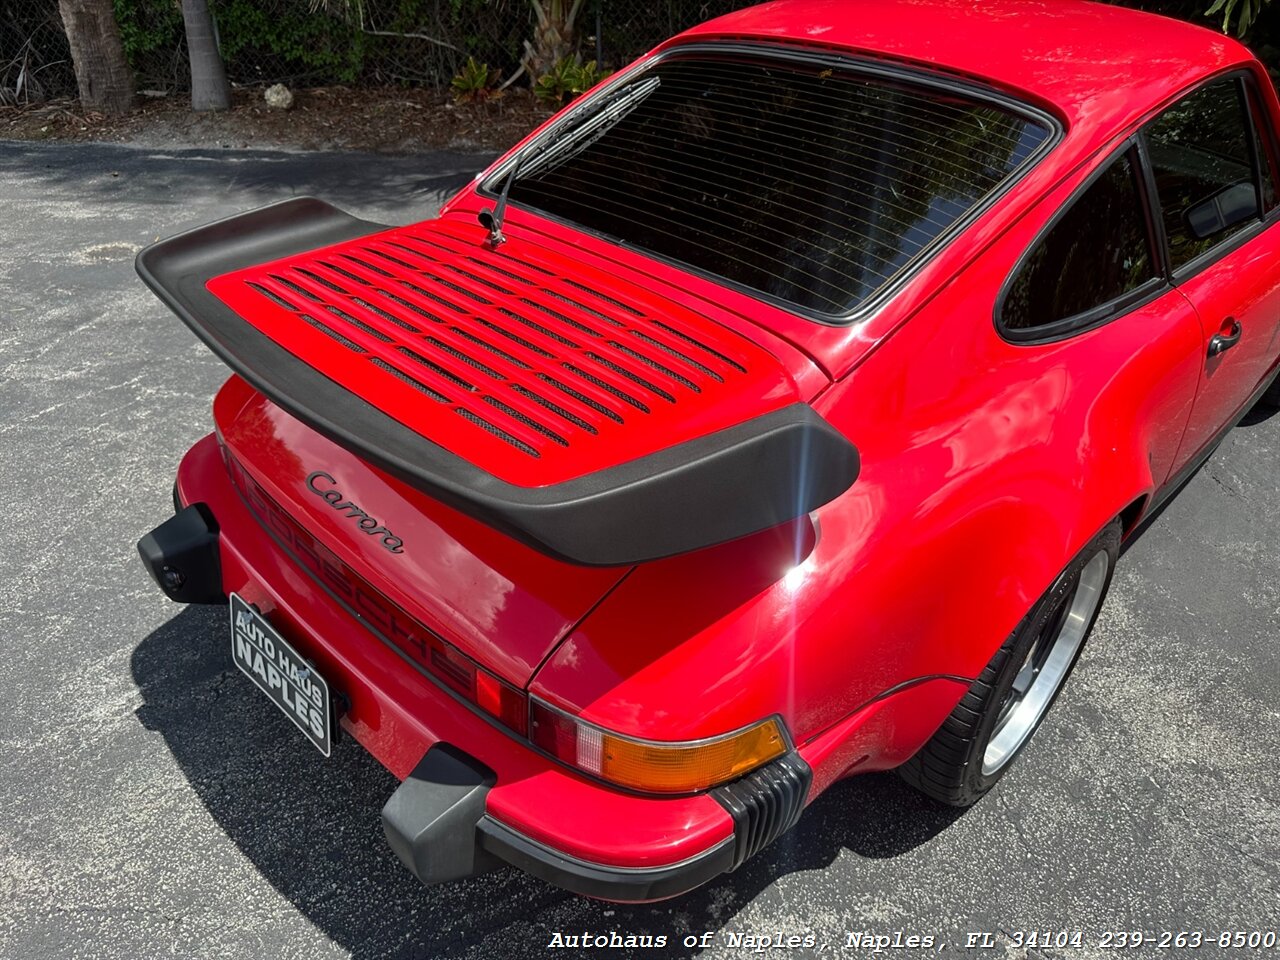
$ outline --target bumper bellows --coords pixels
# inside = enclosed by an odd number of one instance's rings
[[[225,603],[221,578],[218,525],[212,513],[204,503],[196,503],[181,509],[172,517],[143,537],[138,543],[138,550],[151,577],[170,599],[183,603]]]
[[[803,809],[812,779],[812,770],[798,754],[790,753],[734,782],[716,788],[710,793],[733,818],[735,831],[734,861],[730,869],[735,869],[795,825]]]

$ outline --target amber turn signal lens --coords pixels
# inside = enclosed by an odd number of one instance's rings
[[[780,722],[772,718],[723,736],[692,742],[654,742],[624,737],[587,724],[535,700],[531,704],[530,738],[536,745],[566,763],[605,781],[645,793],[694,793],[737,778],[785,753],[789,747]]]

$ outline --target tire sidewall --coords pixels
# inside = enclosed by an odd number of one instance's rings
[[[990,790],[1024,750],[1060,695],[1089,639],[1107,596],[1118,558],[1121,534],[1119,521],[1110,524],[1092,539],[1060,574],[1006,641],[987,668],[991,690],[976,728],[967,758],[964,791],[975,800]],[[1000,714],[1000,708],[1032,646],[1059,601],[1076,589],[1081,572],[1100,550],[1108,554],[1108,564],[1099,599],[1079,645],[1058,687],[1053,693],[1036,725],[1025,739],[998,769],[990,773],[984,772],[983,763],[986,751]]]

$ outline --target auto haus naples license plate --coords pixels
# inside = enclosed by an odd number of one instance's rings
[[[330,699],[328,684],[284,638],[249,604],[233,592],[230,598],[233,661],[303,732],[327,758],[331,754]]]

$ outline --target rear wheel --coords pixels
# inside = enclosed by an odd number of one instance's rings
[[[1117,520],[1101,532],[1068,566],[1007,639],[935,735],[911,760],[899,768],[900,775],[915,788],[939,801],[956,806],[970,806],[992,788],[1035,732],[1066,681],[1094,624],[1111,579],[1119,549],[1122,527]]]

